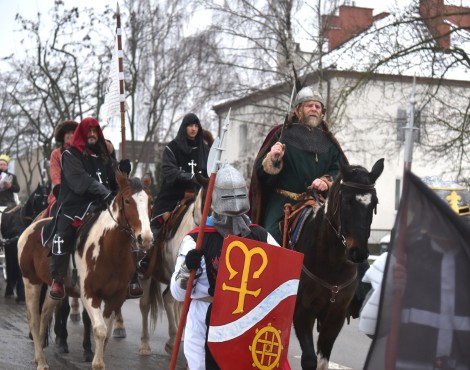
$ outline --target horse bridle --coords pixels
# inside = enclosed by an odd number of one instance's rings
[[[108,204],[107,206],[107,210],[111,217],[114,222],[120,227],[122,231],[124,231],[130,235],[133,241],[133,246],[135,242],[135,234],[130,224],[126,214],[124,210],[123,202],[124,202],[123,196],[122,195],[119,204],[118,203],[119,208],[119,214],[122,210],[123,212],[126,224],[125,226],[121,225],[117,219],[115,219],[111,211],[111,209]],[[132,190],[131,186],[129,185],[120,192],[123,193],[125,192],[130,188],[132,192]]]
[[[305,265],[302,265],[302,272],[306,275],[311,279],[315,281],[327,289],[330,290],[331,294],[330,302],[333,303],[336,301],[336,296],[339,292],[341,290],[353,283],[357,277],[357,269],[354,275],[350,279],[344,283],[340,285],[336,285],[330,284],[322,280],[315,275],[306,268]],[[375,187],[375,183],[369,185],[346,181],[341,180],[340,185],[358,189],[363,190],[373,190]],[[338,230],[335,228],[332,223],[328,216],[325,214],[326,219],[338,238],[341,240],[342,244],[346,247],[346,239],[341,232],[341,220],[340,218]],[[338,208],[333,212],[334,216],[339,210],[339,206],[341,202],[341,191],[340,189],[339,194]]]
[[[373,184],[363,184],[347,181],[345,181],[341,180],[340,185],[362,190],[371,190],[375,189],[375,183]],[[341,230],[341,217],[339,222],[338,229],[335,228],[327,214],[324,215],[326,219],[338,238],[341,240],[342,244],[346,247],[346,239],[342,233]],[[338,211],[340,211],[341,198],[342,194],[340,189],[338,196],[339,197],[338,206],[333,213],[334,216]]]

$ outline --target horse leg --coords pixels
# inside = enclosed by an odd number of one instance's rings
[[[91,362],[93,359],[94,354],[93,354],[91,346],[92,346],[91,341],[91,321],[87,311],[84,308],[82,314],[82,319],[84,327],[83,339],[82,346],[84,351],[83,353],[83,357],[85,362]]]
[[[319,333],[317,345],[318,349],[318,361],[319,363],[317,369],[320,370],[328,370],[329,360],[334,343],[342,328],[345,320],[345,312],[340,313],[335,315],[328,315],[326,319],[322,322],[321,329]]]
[[[294,316],[293,320],[295,332],[301,348],[302,353],[301,358],[301,365],[303,370],[317,370],[317,358],[315,353],[313,337],[313,329],[315,321],[315,317],[300,304],[297,304],[294,312]],[[297,299],[299,302],[299,297]]]
[[[163,300],[165,309],[167,316],[169,328],[168,329],[169,338],[165,345],[165,351],[171,355],[173,350],[174,345],[178,328],[178,324],[180,316],[181,307],[180,303],[175,301],[168,287],[163,291]]]
[[[139,305],[141,313],[142,319],[141,345],[139,350],[139,354],[143,356],[147,356],[151,355],[151,349],[149,343],[149,324],[148,319],[150,308],[150,293],[151,278],[144,280],[140,281],[143,291],[143,295],[140,299]]]
[[[56,335],[56,343],[58,347],[59,353],[69,353],[67,341],[68,335],[67,326],[67,322],[70,311],[70,306],[69,301],[67,296],[56,308],[55,313],[55,320],[54,331]]]
[[[26,300],[26,304],[28,323],[31,335],[32,335],[34,346],[34,361],[37,365],[37,370],[49,369],[45,357],[43,349],[43,338],[41,338],[39,334],[40,328],[40,312],[39,308],[40,300],[41,285],[37,285],[31,284],[27,278],[24,278]]]
[[[79,302],[78,298],[72,298],[71,307],[70,320],[73,322],[79,322],[80,320]]]
[[[126,330],[124,325],[122,313],[121,309],[118,309],[116,313],[114,321],[114,326],[113,330],[112,335],[115,338],[126,338],[127,334],[126,335]]]
[[[110,316],[108,317],[104,317],[105,324],[107,329],[106,336],[103,347],[103,355],[104,357],[104,352],[106,349],[107,345],[109,342],[109,338],[111,337],[113,329],[113,324],[116,320],[116,317],[115,312],[112,312]],[[121,313],[121,308],[115,311]]]
[[[103,316],[103,312],[100,308],[101,304],[96,308],[91,305],[91,300],[87,300],[82,294],[82,302],[91,320],[93,332],[93,336],[95,344],[95,353],[92,362],[92,370],[100,370],[105,369],[104,356],[105,340],[106,342],[107,334],[108,330],[107,329],[105,320]]]

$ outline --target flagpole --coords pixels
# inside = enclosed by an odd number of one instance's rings
[[[117,26],[116,30],[117,38],[117,51],[118,61],[119,81],[120,107],[121,129],[121,159],[126,158],[126,144],[125,121],[125,104],[124,83],[123,62],[122,39],[122,33],[121,24],[119,3],[117,3],[117,14],[116,12]]]
[[[404,160],[403,185],[402,190],[402,199],[398,214],[400,215],[398,229],[394,233],[398,233],[395,256],[397,265],[405,266],[405,239],[407,231],[407,212],[409,200],[409,178],[408,174],[411,170],[414,136],[414,122],[416,98],[415,99],[416,83],[416,78],[414,75],[412,91],[410,98],[410,112],[408,125],[405,129]],[[395,289],[393,292],[392,309],[391,314],[390,331],[387,342],[387,346],[385,354],[385,370],[395,370],[396,364],[397,343],[398,339],[401,314],[401,306],[402,290]],[[394,270],[388,273],[389,278],[394,279]]]
[[[409,118],[408,125],[405,130],[404,159],[404,167],[405,171],[407,170],[411,170],[411,166],[413,153],[414,131],[417,128],[414,128],[414,121],[416,100],[415,96],[416,86],[416,75],[413,79],[413,83],[412,92],[410,98],[410,113]]]
[[[198,251],[202,249],[202,242],[204,235],[207,218],[211,207],[211,200],[218,167],[223,149],[222,146],[226,133],[228,129],[230,113],[230,109],[225,121],[219,141],[218,139],[211,148],[211,151],[215,150],[215,154],[211,170],[210,178],[205,201],[195,249]],[[191,298],[190,298],[195,277],[196,269],[192,269],[188,280],[180,318],[177,333],[173,350],[169,369],[174,370],[175,368],[181,342],[182,332],[185,326]],[[209,157],[208,166],[212,156],[210,152]]]

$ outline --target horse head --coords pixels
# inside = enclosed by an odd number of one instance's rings
[[[150,220],[152,201],[149,188],[151,182],[145,178],[143,182],[137,178],[128,179],[127,174],[117,171],[116,178],[118,184],[119,190],[111,206],[114,212],[118,211],[117,221],[121,225],[126,225],[125,227],[131,230],[137,240],[139,249],[147,250],[152,246],[153,240],[153,235],[150,228]]]
[[[35,219],[44,209],[46,209],[48,205],[49,187],[48,187],[39,183],[38,182],[38,186],[28,199],[25,205],[25,217],[31,220]]]
[[[337,236],[342,240],[343,244],[346,248],[347,256],[352,262],[361,263],[369,257],[368,243],[373,215],[376,210],[378,202],[375,186],[375,182],[382,172],[384,168],[384,159],[379,159],[373,166],[370,172],[362,166],[352,165],[341,166],[340,174],[334,183],[330,191],[328,198],[328,208],[326,213]]]

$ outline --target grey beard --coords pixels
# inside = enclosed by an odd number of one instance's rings
[[[307,116],[304,120],[303,124],[308,127],[313,128],[314,128],[318,127],[321,122],[321,117],[319,117]]]

